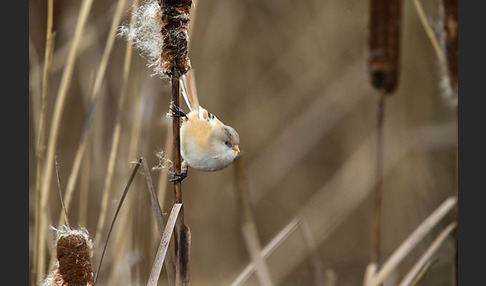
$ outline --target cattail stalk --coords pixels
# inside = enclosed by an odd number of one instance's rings
[[[192,0],[150,0],[134,12],[137,20],[134,26],[128,27],[121,27],[120,34],[133,42],[135,47],[141,50],[156,74],[163,78],[171,79],[172,108],[179,109],[180,103],[180,77],[186,73],[191,67],[188,55],[188,43],[189,11],[193,2]],[[176,285],[187,285],[189,281],[188,271],[190,236],[189,228],[184,223],[184,210],[183,205],[176,221],[174,234],[175,248],[175,279]],[[182,161],[180,150],[180,129],[181,119],[177,116],[172,116],[172,153],[173,173],[177,176],[182,175],[181,165]],[[181,181],[174,181],[174,204],[182,204],[182,190]]]
[[[371,85],[378,91],[377,136],[376,175],[372,229],[371,263],[378,264],[381,258],[382,209],[383,185],[384,137],[383,133],[384,125],[385,97],[395,91],[398,85],[399,67],[401,20],[401,0],[370,0],[370,4],[368,46],[368,67]]]
[[[189,229],[184,223],[184,207],[182,207],[176,222],[174,233],[175,251],[175,259],[176,285],[189,285],[189,272],[188,268],[189,260],[189,255],[190,233]],[[174,116],[173,119],[173,169],[174,173],[180,174],[182,173],[181,166],[180,141],[180,117]],[[180,90],[180,85],[178,72],[174,72],[171,77],[172,85],[172,103],[175,107],[179,108]],[[181,182],[176,182],[174,185],[174,204],[182,204],[182,187]]]
[[[386,94],[382,91],[379,95],[378,104],[377,126],[376,159],[376,176],[375,181],[374,204],[373,214],[372,231],[372,244],[371,261],[378,264],[381,258],[381,244],[382,222],[382,203],[383,193],[384,153],[384,121],[385,99]]]
[[[447,60],[448,72],[450,79],[452,87],[456,90],[458,89],[458,0],[442,0],[443,3],[445,14],[444,28],[445,32],[445,48]]]
[[[170,77],[172,89],[172,104],[175,109],[178,109],[180,104],[180,77],[188,71],[190,67],[190,62],[188,56],[188,38],[189,10],[192,4],[192,0],[159,0],[159,4],[162,10],[162,27],[161,31],[162,35],[161,69],[164,74]],[[175,250],[175,257],[176,285],[189,285],[189,261],[190,233],[189,229],[184,223],[184,207],[182,206],[181,210],[176,222],[174,234]],[[181,121],[179,116],[172,116],[173,142],[173,172],[177,174],[182,174],[181,166],[180,139],[180,127]],[[174,204],[182,204],[182,186],[180,181],[174,183]]]

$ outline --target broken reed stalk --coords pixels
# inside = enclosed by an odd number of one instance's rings
[[[385,100],[386,96],[391,94],[398,86],[400,44],[401,16],[402,0],[370,0],[368,46],[368,67],[371,85],[378,91],[379,95],[378,101],[377,138],[376,179],[374,199],[374,206],[372,228],[371,262],[378,265],[381,258],[381,245],[383,180],[383,163],[384,159],[383,154],[384,138],[383,133]]]
[[[45,132],[46,111],[48,87],[50,72],[54,48],[55,34],[52,29],[53,23],[53,0],[48,0],[47,5],[47,22],[46,43],[44,61],[44,65],[41,100],[41,109],[40,114],[37,146],[36,161],[36,205],[35,212],[36,210],[34,230],[34,244],[33,267],[31,270],[32,277],[31,281],[34,286],[39,279],[37,274],[39,259],[39,231],[41,212],[41,192],[43,169],[45,146]]]
[[[249,252],[251,259],[254,264],[257,277],[260,285],[274,285],[266,262],[261,253],[261,246],[255,221],[251,209],[249,197],[249,186],[246,172],[243,160],[243,156],[241,153],[233,162],[234,166],[235,180],[240,212],[241,214],[241,228],[248,252]]]
[[[165,260],[168,256],[167,251],[170,241],[171,236],[174,231],[174,228],[176,224],[177,220],[182,208],[182,204],[176,202],[173,206],[167,222],[167,226],[163,232],[162,236],[152,268],[148,283],[146,284],[149,286],[156,286],[159,279],[160,273]]]

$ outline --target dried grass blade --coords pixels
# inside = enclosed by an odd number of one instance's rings
[[[440,47],[440,45],[428,21],[422,6],[421,2],[418,0],[413,0],[413,2],[419,18],[426,33],[426,34],[430,41],[433,47],[441,66],[445,72],[446,69],[447,71],[447,65],[446,60],[442,51]]]
[[[141,159],[139,159],[128,181],[124,191],[118,205],[113,219],[109,229],[105,244],[102,251],[98,268],[95,275],[95,283],[96,283],[101,267],[104,255],[113,227],[117,217],[122,205],[131,185],[138,170],[141,164]]]
[[[416,278],[424,268],[431,259],[434,254],[439,250],[439,248],[449,235],[457,226],[457,222],[452,222],[441,232],[419,259],[405,276],[400,283],[399,286],[403,286],[412,285]]]
[[[162,236],[157,252],[151,272],[147,286],[156,286],[159,278],[169,244],[172,233],[173,233],[176,222],[182,207],[182,203],[176,203],[174,204],[167,222],[167,225]]]
[[[53,0],[49,0],[47,3],[47,25],[46,44],[44,64],[44,70],[42,86],[41,103],[37,145],[36,162],[36,202],[34,232],[34,248],[33,268],[32,270],[34,279],[32,279],[33,283],[42,279],[42,269],[44,269],[44,263],[39,260],[43,260],[43,255],[40,255],[40,238],[40,220],[42,215],[41,212],[41,193],[44,157],[45,149],[45,129],[47,97],[49,78],[51,68],[52,58],[54,47],[55,34],[52,30],[53,20]]]
[[[300,219],[295,218],[284,227],[261,251],[261,256],[264,258],[268,258],[269,255],[298,227],[301,222]],[[251,275],[255,270],[256,266],[254,262],[250,262],[245,268],[231,284],[233,286],[242,285]]]
[[[423,238],[427,234],[431,231],[434,226],[454,207],[458,199],[454,197],[449,197],[428,217],[417,227],[414,231],[395,251],[387,260],[373,279],[372,277],[370,284],[367,286],[376,286],[381,285],[387,276],[393,272],[393,271],[398,265]]]

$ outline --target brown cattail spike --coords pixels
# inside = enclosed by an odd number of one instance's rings
[[[368,66],[372,86],[376,89],[385,91],[388,94],[394,91],[398,85],[399,65],[401,13],[402,0],[370,0],[370,10],[368,44]]]
[[[186,73],[190,68],[190,61],[188,55],[188,29],[190,17],[189,16],[189,10],[192,4],[192,0],[158,0],[162,11],[162,27],[161,31],[163,39],[161,58],[161,66],[164,73],[168,76],[176,75],[180,76]]]
[[[95,286],[93,272],[90,260],[92,249],[92,243],[86,229],[82,228],[78,230],[73,230],[65,226],[65,230],[58,230],[57,247],[57,257],[56,268],[46,279],[43,284],[45,286],[59,286],[63,285],[76,286]]]
[[[445,15],[444,27],[445,33],[445,47],[448,67],[448,71],[452,87],[454,87],[457,91],[458,87],[458,0],[443,0]]]

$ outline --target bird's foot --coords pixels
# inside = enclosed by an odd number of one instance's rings
[[[172,113],[171,112],[171,116],[176,117],[185,117],[186,119],[188,118],[187,116],[178,106],[171,104],[169,108],[169,109]]]
[[[173,172],[171,172],[171,175],[175,177],[175,178],[169,180],[169,182],[173,182],[175,184],[179,183],[184,179],[187,177],[188,169],[189,168],[185,167],[183,172],[179,173]]]

